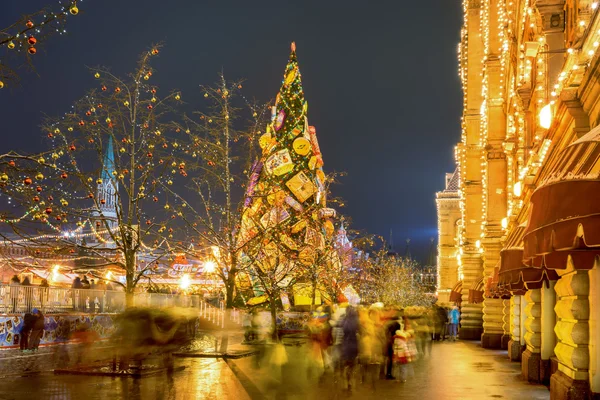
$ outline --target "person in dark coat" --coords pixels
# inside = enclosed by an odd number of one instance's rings
[[[351,391],[351,379],[356,362],[359,350],[358,345],[358,335],[360,327],[358,313],[354,308],[350,306],[347,309],[345,317],[342,324],[343,336],[342,346],[341,347],[343,364],[348,385],[348,390]]]
[[[45,319],[43,314],[35,307],[32,311],[35,318],[29,340],[29,350],[37,351],[39,346],[42,335],[43,335]]]
[[[23,325],[20,332],[20,340],[19,342],[21,351],[24,351],[28,349],[29,337],[36,320],[36,317],[31,313],[25,313],[23,320]]]

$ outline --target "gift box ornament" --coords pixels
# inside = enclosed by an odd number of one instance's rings
[[[273,154],[266,160],[265,165],[268,172],[277,176],[283,175],[293,170],[294,166],[288,150],[286,149],[282,149]]]
[[[302,212],[304,209],[302,205],[300,203],[290,196],[286,196],[288,197],[285,197],[285,202],[296,211],[298,212]]]
[[[286,185],[297,199],[299,201],[302,203],[312,196],[317,191],[317,187],[303,171],[301,171],[286,182]]]
[[[280,206],[284,204],[287,195],[285,191],[280,188],[279,186],[276,186],[271,189],[271,193],[267,196],[267,200],[269,204],[277,206]]]
[[[318,211],[318,215],[320,219],[335,218],[336,216],[336,210],[332,208],[323,208]]]
[[[246,192],[246,198],[244,204],[245,207],[249,207],[252,202],[252,197],[258,181],[263,165],[261,161],[255,161],[252,167],[251,172],[252,170],[249,183]]]
[[[294,224],[291,229],[291,231],[294,235],[295,234],[300,232],[307,227],[307,221],[303,219]]]
[[[279,235],[280,242],[289,249],[292,250],[296,250],[298,249],[297,245],[293,239],[289,236],[283,233]]]
[[[334,226],[330,219],[326,219],[323,224],[323,228],[328,239],[330,239],[333,237],[334,231]]]
[[[274,127],[275,131],[279,131],[283,126],[285,122],[286,118],[286,114],[284,110],[282,108],[277,114],[276,118],[274,122]]]
[[[304,241],[306,245],[311,246],[315,248],[322,248],[324,245],[324,239],[322,234],[318,231],[317,230],[310,227],[307,227],[305,235],[305,239]]]
[[[316,135],[316,130],[314,126],[309,126],[308,130],[313,153],[316,158],[316,167],[319,168],[323,166],[323,161],[322,156]]]
[[[283,207],[273,207],[262,216],[260,220],[261,224],[265,229],[271,227],[273,227],[287,220],[290,216],[289,212]]]

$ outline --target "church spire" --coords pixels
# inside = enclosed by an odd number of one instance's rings
[[[411,239],[409,238],[407,238],[406,241],[406,247],[404,257],[407,259],[412,259],[412,257],[410,249],[410,243]]]
[[[432,236],[430,239],[430,249],[427,262],[427,266],[436,266],[437,262],[436,263],[437,257],[437,247],[435,244],[435,240]]]
[[[112,136],[109,136],[105,154],[104,155],[102,169],[101,177],[103,181],[110,181],[113,177],[113,173],[115,170],[115,165],[113,143]]]

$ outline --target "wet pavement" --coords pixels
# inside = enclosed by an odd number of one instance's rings
[[[264,365],[257,368],[256,361],[249,359],[234,360],[241,373],[241,382],[251,390],[256,389],[263,395],[252,398],[283,399],[411,399],[417,400],[440,399],[498,399],[515,400],[528,399],[533,400],[550,398],[549,390],[544,386],[531,384],[520,377],[520,364],[509,361],[505,351],[499,351],[482,349],[478,342],[435,342],[430,356],[413,363],[414,375],[404,383],[379,379],[375,380],[375,389],[371,386],[371,381],[367,379],[367,383],[359,384],[360,377],[356,377],[351,393],[339,380],[336,384],[330,375],[321,382],[307,380],[309,361],[305,348],[285,346],[290,361],[280,369]]]
[[[355,383],[351,393],[328,376],[320,383],[315,379],[309,380],[308,359],[305,346],[286,346],[289,362],[281,368],[274,368],[265,361],[269,359],[269,353],[258,367],[256,357],[225,361],[218,359],[186,358],[175,360],[175,366],[186,366],[185,370],[171,374],[163,373],[141,378],[59,375],[43,372],[27,376],[8,376],[0,380],[0,399],[121,399],[249,399],[392,399],[549,399],[549,391],[545,386],[529,384],[520,377],[520,364],[508,361],[505,351],[484,350],[476,342],[435,343],[429,357],[414,363],[414,377],[403,383],[377,379],[374,391],[371,385]],[[4,367],[12,360],[4,358],[1,362]],[[38,355],[38,357],[53,357],[50,355]]]
[[[177,366],[184,365],[187,369],[171,374],[163,373],[141,378],[59,375],[44,373],[31,376],[0,380],[0,399],[5,400],[37,399],[54,400],[62,400],[131,399],[157,400],[194,399],[232,399],[249,400],[250,398],[225,362],[220,359],[181,359],[176,362]]]

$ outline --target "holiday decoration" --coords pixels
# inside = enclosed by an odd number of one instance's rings
[[[316,138],[316,130],[308,125],[307,113],[308,107],[305,99],[294,44],[292,49],[279,92],[271,109],[271,119],[264,134],[260,135],[258,141],[262,151],[261,158],[253,166],[246,194],[245,208],[237,237],[244,253],[240,259],[250,267],[249,275],[255,288],[255,295],[266,293],[270,303],[279,298],[279,292],[298,279],[302,279],[308,271],[320,266],[320,255],[325,250],[326,240],[332,239],[334,230],[331,218],[335,218],[335,210],[326,207],[326,178],[322,168],[322,156]]]

